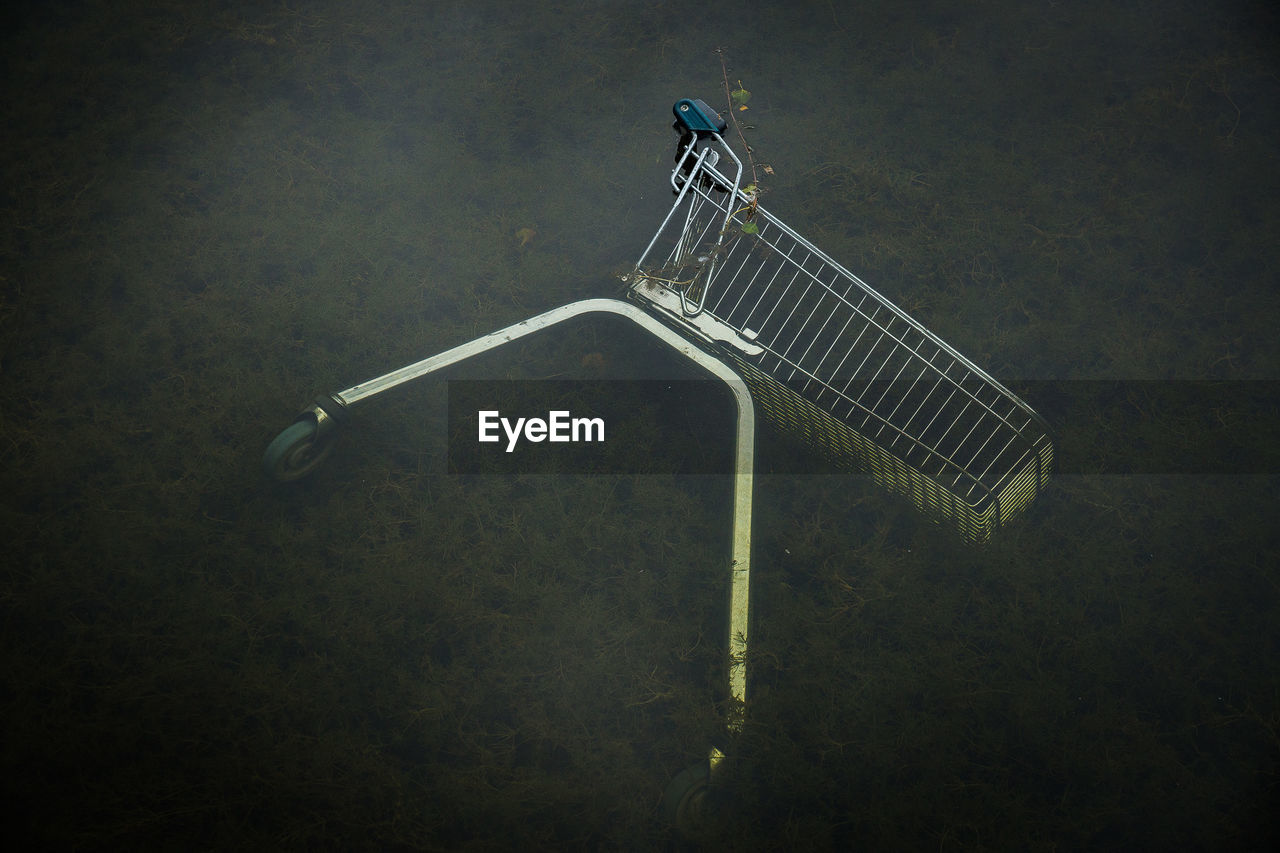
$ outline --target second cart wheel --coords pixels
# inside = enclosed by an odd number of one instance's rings
[[[708,798],[710,783],[710,765],[704,760],[687,768],[675,776],[666,788],[662,803],[662,810],[665,818],[683,835],[693,837],[705,831],[710,809]]]
[[[295,422],[280,433],[270,444],[264,454],[263,466],[266,473],[278,482],[289,482],[298,480],[308,475],[322,463],[332,449],[332,441],[318,439],[318,423],[308,419]]]

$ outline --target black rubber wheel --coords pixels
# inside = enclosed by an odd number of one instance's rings
[[[662,812],[667,821],[686,837],[695,837],[706,830],[709,809],[708,796],[710,781],[710,763],[704,760],[689,767],[674,777],[665,790],[662,803]]]
[[[294,423],[280,433],[270,444],[264,453],[263,466],[267,475],[280,482],[292,482],[307,476],[323,462],[332,448],[332,441],[317,441],[317,424],[312,420],[302,420]]]

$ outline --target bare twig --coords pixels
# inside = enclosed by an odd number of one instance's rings
[[[715,52],[721,64],[724,90],[729,117],[740,140],[743,148],[746,153],[752,174],[752,184],[758,186],[759,182],[757,168],[751,149],[736,118],[728,77],[723,48],[716,48]]]

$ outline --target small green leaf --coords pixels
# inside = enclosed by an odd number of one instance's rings
[[[758,233],[759,229],[756,223],[752,221],[749,221],[742,224],[741,229],[742,233],[753,235]]]
[[[739,107],[745,105],[752,95],[749,91],[742,87],[740,80],[739,87],[731,92],[730,95],[734,105]]]

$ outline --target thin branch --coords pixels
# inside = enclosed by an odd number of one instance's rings
[[[759,182],[756,164],[753,157],[751,149],[736,118],[727,72],[723,48],[716,48],[715,52],[721,64],[725,97],[729,116],[748,159],[752,175],[752,184],[759,186]]]

